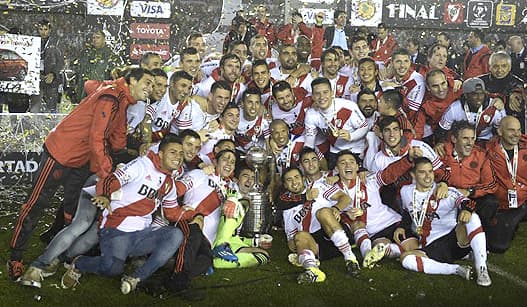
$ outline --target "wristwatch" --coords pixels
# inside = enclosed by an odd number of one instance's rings
[[[473,196],[475,192],[475,188],[473,187],[469,187],[468,190],[469,196]]]

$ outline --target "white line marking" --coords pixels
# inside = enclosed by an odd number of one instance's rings
[[[519,277],[513,274],[507,272],[503,270],[497,266],[493,264],[489,264],[487,265],[489,270],[490,271],[502,277],[511,281],[521,287],[527,289],[527,282],[523,280]]]

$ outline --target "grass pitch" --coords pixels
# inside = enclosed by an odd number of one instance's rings
[[[170,293],[149,294],[137,291],[125,296],[119,292],[119,278],[107,278],[88,274],[81,277],[81,284],[74,290],[60,289],[60,278],[64,271],[62,267],[56,275],[43,280],[42,289],[27,288],[8,280],[5,265],[0,266],[0,306],[222,306],[226,307],[237,306],[395,306],[527,306],[527,223],[522,223],[509,251],[504,255],[489,254],[490,273],[493,283],[489,288],[478,287],[474,280],[466,281],[456,276],[432,276],[403,270],[398,261],[385,259],[373,269],[363,269],[359,278],[349,278],[344,275],[345,268],[343,258],[338,258],[321,263],[321,269],[328,275],[325,283],[300,287],[296,282],[296,277],[302,270],[287,263],[287,248],[283,232],[273,232],[272,262],[264,266],[252,269],[228,270],[216,270],[213,275],[193,280],[192,289],[183,296]],[[16,216],[17,204],[7,203],[4,198],[0,204],[0,245],[2,265],[7,260],[9,250],[8,245]],[[25,262],[30,264],[45,248],[35,235],[30,243]],[[53,210],[47,210],[35,233],[39,233],[46,228],[45,221],[50,221]]]

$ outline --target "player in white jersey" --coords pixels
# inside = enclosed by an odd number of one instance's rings
[[[368,131],[368,126],[362,113],[356,103],[344,99],[334,98],[330,83],[328,79],[323,77],[315,79],[312,83],[313,93],[313,106],[307,110],[306,115],[305,127],[306,145],[313,148],[317,142],[316,137],[322,138],[327,137],[330,144],[330,151],[328,155],[328,163],[330,168],[334,167],[335,160],[335,156],[339,151],[346,150],[350,150],[355,153],[362,155],[365,148],[365,136]]]
[[[210,132],[207,136],[207,140],[203,144],[200,150],[200,155],[206,155],[213,151],[214,146],[219,140],[226,139],[230,139],[234,141],[236,129],[237,129],[240,121],[240,111],[237,105],[233,104],[228,104],[225,108],[221,114],[219,118],[219,127],[214,131]]]
[[[400,159],[408,154],[409,148],[414,147],[421,149],[424,157],[426,157],[432,161],[435,170],[439,170],[440,168],[444,168],[443,164],[435,151],[427,144],[418,140],[409,140],[404,136],[398,120],[392,116],[385,116],[378,122],[381,137],[382,135],[382,141],[378,149],[373,146],[369,146],[365,157],[364,166],[371,171],[375,172],[383,170],[390,164]],[[370,140],[377,138],[374,134],[368,134],[368,143],[373,144],[379,142],[375,140]]]
[[[310,96],[311,92],[311,83],[313,79],[310,73],[307,72],[303,73],[301,68],[299,68],[298,59],[295,45],[288,44],[284,44],[280,47],[279,54],[280,66],[270,69],[270,74],[273,79],[280,81],[290,80],[292,87],[300,87],[304,89]]]
[[[237,145],[237,149],[244,153],[253,146],[265,147],[265,140],[270,136],[269,122],[264,114],[263,107],[260,100],[260,91],[256,88],[248,88],[242,95],[241,107],[242,107],[239,124],[236,130],[235,139]]]
[[[258,88],[260,95],[261,103],[264,107],[267,114],[265,115],[270,116],[271,110],[270,110],[272,103],[272,86],[278,81],[271,78],[269,70],[269,66],[265,60],[255,60],[251,68],[251,79],[246,86],[249,88]]]
[[[451,129],[453,121],[467,121],[476,127],[476,136],[478,141],[489,141],[494,135],[493,131],[497,129],[502,118],[506,116],[505,108],[498,110],[494,104],[495,99],[488,97],[485,91],[485,86],[483,81],[479,78],[470,78],[463,83],[463,95],[461,99],[454,102],[449,106],[439,121],[439,127],[443,130],[437,132],[446,136],[447,132]]]
[[[279,119],[284,120],[287,124],[292,134],[296,136],[302,135],[304,132],[304,123],[306,114],[306,110],[312,105],[311,97],[306,97],[306,91],[301,88],[292,88],[290,84],[285,81],[280,81],[273,85],[272,91],[275,104],[274,102],[271,108],[271,115],[274,120]]]
[[[347,274],[356,276],[359,272],[359,266],[355,256],[352,252],[348,237],[338,222],[337,216],[332,214],[331,206],[344,207],[350,200],[347,196],[339,197],[337,202],[330,200],[331,196],[327,198],[322,195],[329,193],[319,193],[318,189],[313,189],[306,186],[304,178],[298,168],[294,167],[286,170],[282,178],[284,190],[277,201],[277,206],[283,212],[284,228],[288,242],[288,246],[291,251],[297,254],[297,259],[290,259],[291,262],[296,263],[304,267],[305,271],[297,277],[299,284],[321,282],[325,281],[325,274],[318,268],[316,255],[322,260],[334,258],[340,254],[344,256]]]
[[[72,288],[79,284],[80,272],[88,272],[108,276],[113,276],[122,274],[127,256],[150,255],[144,265],[137,269],[129,276],[124,276],[121,281],[121,290],[123,294],[127,294],[136,288],[137,284],[147,278],[172,257],[178,248],[182,240],[182,233],[178,228],[171,226],[165,226],[154,228],[152,224],[152,215],[161,204],[165,217],[169,220],[177,222],[179,217],[177,210],[177,198],[185,192],[173,182],[172,171],[180,169],[183,159],[183,152],[181,144],[178,138],[174,136],[168,136],[161,141],[159,154],[151,152],[146,156],[140,157],[118,170],[108,177],[99,181],[96,188],[97,194],[92,200],[93,204],[104,208],[100,225],[100,240],[101,256],[95,257],[78,256],[61,279],[63,287]],[[121,196],[110,201],[110,195],[121,188]]]
[[[217,81],[212,86],[211,91],[207,98],[206,102],[199,100],[191,100],[183,109],[177,118],[172,123],[170,128],[171,132],[176,133],[181,130],[190,129],[200,133],[202,141],[205,141],[207,134],[217,129],[218,127],[218,122],[216,121],[227,105],[230,101],[230,96],[231,88],[227,81]]]
[[[209,77],[198,84],[198,89],[197,96],[207,97],[211,91],[212,85],[219,80],[223,80],[228,82],[231,87],[230,100],[237,102],[240,100],[242,92],[245,91],[245,85],[240,82],[241,70],[241,64],[240,60],[238,56],[233,54],[227,54],[222,57],[220,64],[220,68],[219,72],[214,73]]]
[[[152,141],[156,142],[163,138],[170,130],[170,125],[173,120],[179,116],[185,105],[189,103],[189,96],[192,86],[192,77],[187,73],[183,71],[173,73],[170,79],[170,86],[169,90],[159,101],[148,106],[146,110],[145,120],[147,124],[150,122],[152,135]]]
[[[315,72],[311,74],[314,78],[319,77],[326,77],[330,81],[331,87],[334,93],[334,98],[339,98],[350,99],[351,92],[349,91],[354,83],[354,79],[348,76],[340,74],[339,71],[340,64],[339,63],[339,53],[335,49],[331,48],[326,50],[322,53],[321,60],[321,73],[319,74]]]
[[[449,188],[448,197],[440,200],[435,198],[434,193],[436,186],[434,182],[434,174],[430,160],[423,157],[415,159],[415,165],[411,173],[416,183],[401,188],[401,195],[403,206],[403,222],[394,234],[394,240],[402,244],[406,251],[401,257],[402,266],[407,269],[430,274],[458,275],[468,280],[470,279],[471,267],[448,263],[466,256],[472,249],[477,276],[476,283],[481,286],[491,286],[491,280],[488,274],[486,262],[487,258],[485,235],[479,217],[474,211],[475,203],[454,188]]]

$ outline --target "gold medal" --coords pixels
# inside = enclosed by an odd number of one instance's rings
[[[358,208],[357,211],[357,217],[359,217],[363,215],[363,210],[360,208]]]
[[[417,226],[416,231],[419,236],[422,234],[422,227],[421,226]]]

